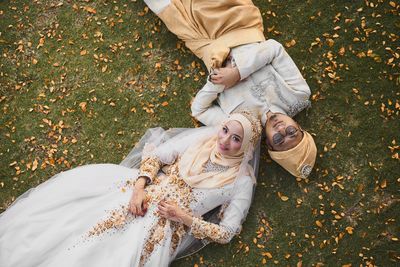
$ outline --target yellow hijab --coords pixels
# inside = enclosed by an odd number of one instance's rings
[[[227,118],[229,119],[222,124],[224,125],[228,122],[233,120],[237,121],[242,125],[244,132],[241,148],[236,155],[230,156],[225,156],[218,152],[217,145],[218,138],[216,134],[214,137],[203,140],[187,149],[182,156],[179,163],[180,174],[184,181],[189,185],[196,188],[217,188],[232,183],[238,175],[242,162],[245,157],[246,153],[252,153],[255,142],[258,138],[261,131],[261,127],[257,127],[257,125],[244,115],[240,113],[236,113]],[[208,160],[215,164],[227,167],[229,169],[208,172],[204,172],[204,167]],[[250,165],[246,161],[247,175],[254,176]]]

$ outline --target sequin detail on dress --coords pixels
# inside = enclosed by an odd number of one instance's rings
[[[206,239],[223,244],[228,243],[235,234],[235,232],[231,231],[227,228],[226,227],[222,227],[218,224],[210,223],[201,219],[194,217],[193,216],[193,221],[191,226],[191,230],[194,237],[198,239]]]
[[[229,166],[225,166],[213,163],[210,159],[204,164],[203,171],[204,172],[221,172],[225,171],[229,169]]]

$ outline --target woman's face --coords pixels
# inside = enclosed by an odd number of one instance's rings
[[[232,120],[227,122],[226,124],[222,126],[218,133],[218,139],[217,144],[218,152],[224,155],[229,156],[233,156],[238,153],[241,147],[243,138],[243,128],[241,124],[237,121]]]

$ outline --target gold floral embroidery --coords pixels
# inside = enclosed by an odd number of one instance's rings
[[[171,229],[172,233],[170,251],[171,256],[176,250],[181,241],[188,230],[186,226],[180,223],[175,222],[171,222]]]
[[[162,240],[164,239],[165,233],[164,234],[165,229],[164,228],[166,224],[166,219],[164,218],[159,218],[155,224],[149,231],[149,237],[146,241],[145,243],[141,254],[139,266],[144,266],[145,262],[146,262],[153,252],[156,246],[161,244]]]
[[[139,176],[144,176],[149,177],[152,181],[157,175],[158,171],[159,171],[162,164],[161,163],[157,157],[145,157],[147,158],[143,158],[141,164],[139,171]]]
[[[157,205],[161,200],[165,199],[174,202],[187,212],[190,213],[191,211],[189,207],[190,203],[194,201],[192,194],[192,188],[183,181],[179,176],[178,160],[174,164],[164,167],[163,171],[168,177],[157,177],[150,186],[146,188],[149,204],[150,205]],[[174,254],[182,239],[187,234],[188,228],[181,223],[170,221],[160,217],[155,210],[153,215],[158,218],[156,223],[150,230],[149,236],[145,243],[141,256],[140,262],[140,266],[144,265],[156,248],[157,246],[161,245],[164,239],[170,236],[171,240],[170,249],[170,255]],[[163,184],[162,179],[167,179]],[[170,233],[167,236],[166,233]]]
[[[193,221],[191,226],[191,230],[194,237],[198,239],[202,239],[206,238],[212,241],[220,243],[228,243],[234,235],[235,233],[231,231],[226,228],[216,224],[207,222],[199,218],[193,217]]]
[[[89,231],[88,236],[89,237],[94,236],[98,236],[103,233],[109,230],[113,229],[117,230],[123,228],[127,223],[131,222],[134,218],[129,212],[128,210],[128,206],[123,206],[123,204],[120,208],[116,209],[110,211],[110,216],[106,219],[98,223]]]
[[[173,165],[164,166],[163,173],[157,175],[160,164],[158,160],[153,158],[144,159],[144,171],[150,173],[154,173],[153,180],[151,184],[145,188],[146,194],[146,201],[149,206],[149,213],[144,216],[153,216],[155,221],[148,233],[142,251],[140,258],[140,266],[143,266],[158,246],[162,244],[167,238],[171,238],[170,251],[170,255],[174,254],[177,248],[188,231],[188,227],[181,223],[170,221],[160,217],[155,207],[163,199],[174,202],[186,212],[191,213],[190,204],[195,201],[193,194],[192,188],[183,181],[179,174],[178,159]],[[98,236],[111,229],[116,230],[122,229],[123,227],[132,222],[135,218],[129,211],[129,206],[126,205],[110,211],[110,216],[106,219],[96,224],[88,234],[89,237]],[[122,192],[127,192],[132,189],[135,180],[129,180],[119,185]]]

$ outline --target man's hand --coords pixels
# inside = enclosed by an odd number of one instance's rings
[[[224,90],[232,87],[237,84],[240,80],[240,74],[237,68],[238,67],[226,67],[224,68],[214,69],[213,73],[210,75],[211,81],[212,83],[217,84],[221,84],[225,86]]]

